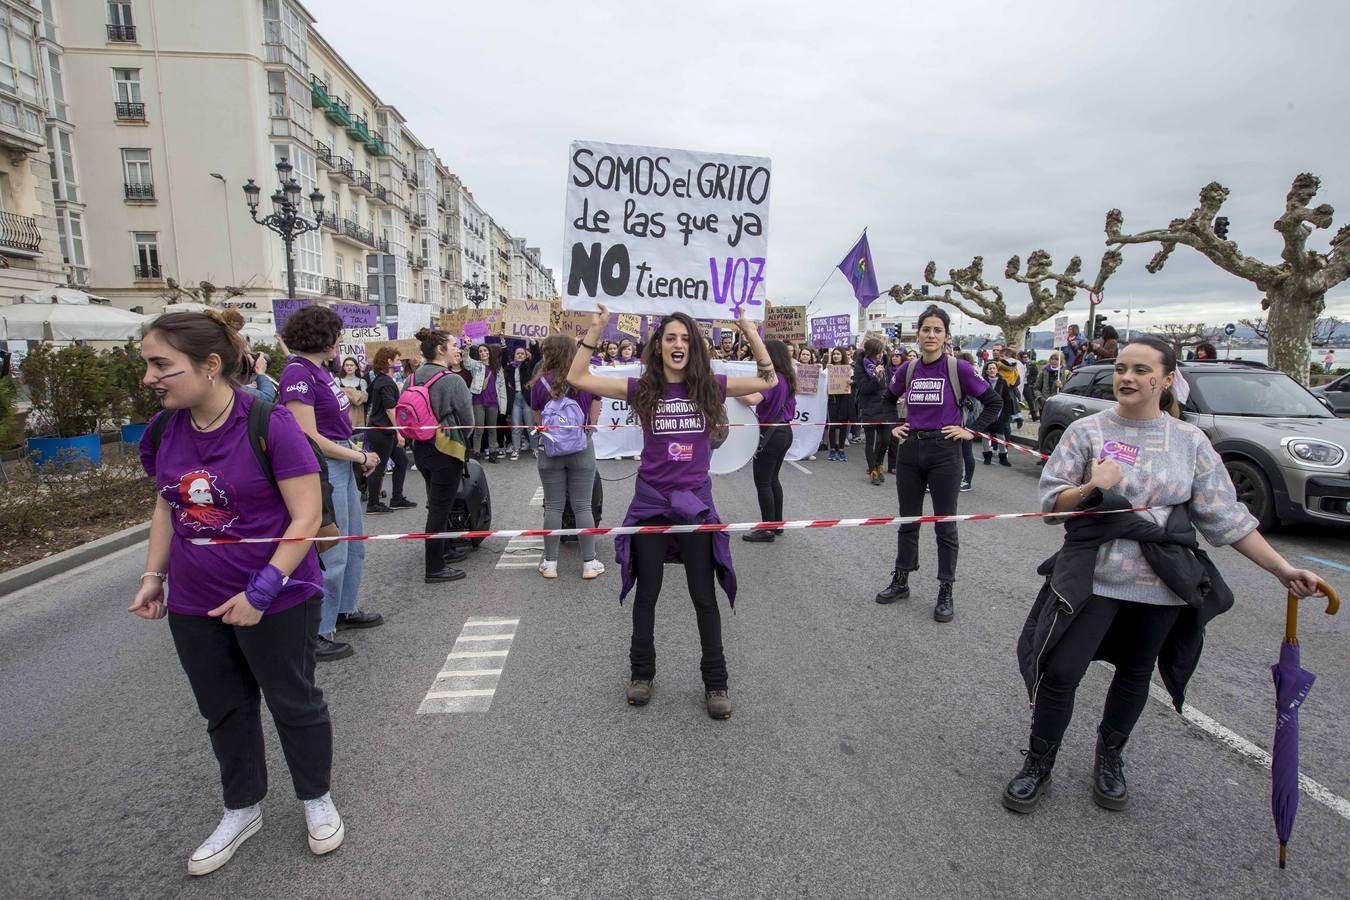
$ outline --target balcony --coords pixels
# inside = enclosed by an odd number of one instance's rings
[[[334,278],[326,277],[321,278],[321,295],[338,298],[342,298],[342,282]]]
[[[437,208],[442,211],[446,210],[446,203],[444,198],[437,198],[436,203]]]
[[[419,270],[425,268],[427,261],[424,257],[415,256],[412,251],[408,251],[407,256],[408,264],[415,270]]]
[[[325,167],[331,169],[334,165],[334,158],[332,148],[320,141],[315,141],[316,162],[318,166]]]
[[[351,114],[344,101],[334,98],[330,98],[330,101],[324,110],[326,118],[333,123],[345,126],[350,125],[351,121]]]
[[[390,246],[389,241],[385,238],[378,238],[376,242],[376,247],[379,252],[383,254],[388,254],[390,251]]]
[[[411,221],[414,227],[421,228],[427,226],[427,217],[421,214],[411,214]]]
[[[333,174],[352,180],[354,179],[354,167],[352,161],[339,156],[334,158]]]
[[[11,255],[40,254],[41,236],[35,218],[5,212],[0,214],[0,254]]]
[[[313,108],[324,108],[331,103],[328,91],[328,85],[316,75],[311,75],[311,104]]]
[[[387,189],[382,185],[375,183],[372,187],[372,195],[375,200],[382,203],[387,203],[389,202]]]
[[[145,104],[142,102],[120,102],[115,102],[115,116],[118,121],[129,121],[142,122],[146,121],[145,110]]]
[[[365,119],[358,115],[352,114],[348,123],[346,123],[346,130],[348,135],[364,143],[369,137],[368,128]]]
[[[323,227],[335,231],[341,231],[341,226],[340,221],[335,211],[323,212],[319,220],[319,224]]]
[[[107,40],[110,42],[118,42],[135,43],[137,39],[136,36],[136,27],[133,25],[118,25],[110,24],[106,26],[107,30]]]
[[[138,264],[133,266],[133,272],[135,280],[162,280],[162,271],[161,266],[157,264],[147,265]]]
[[[131,201],[155,201],[155,189],[153,183],[124,183],[124,195],[126,200]]]
[[[343,283],[341,286],[342,292],[339,296],[345,299],[355,301],[361,301],[363,298],[363,291],[361,287],[354,283]]]
[[[375,244],[374,236],[371,231],[348,219],[343,219],[341,234],[348,239],[364,246],[373,248]]]
[[[449,245],[450,243],[450,236],[448,231],[442,231],[439,236],[439,239],[442,244]]]
[[[352,179],[352,190],[359,190],[368,194],[372,192],[372,183],[368,172],[361,170],[355,170]]]
[[[369,129],[369,139],[366,144],[368,150],[373,153],[380,156],[390,155],[383,133],[376,129]]]
[[[419,188],[419,183],[416,174],[412,172],[407,172],[405,177],[407,182],[415,189]]]

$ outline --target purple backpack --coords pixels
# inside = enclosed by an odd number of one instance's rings
[[[584,450],[587,445],[586,418],[578,402],[565,392],[562,397],[549,400],[542,409],[540,421],[542,444],[545,454],[550,457],[567,456]],[[540,381],[551,394],[551,389],[546,379]]]

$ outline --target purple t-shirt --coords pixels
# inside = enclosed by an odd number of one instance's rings
[[[963,416],[956,403],[948,378],[948,360],[945,354],[930,364],[919,358],[905,396],[907,422],[912,430],[939,430],[945,426],[962,424]],[[964,397],[979,397],[989,387],[972,366],[962,360],[957,360],[957,368]],[[896,369],[890,385],[891,393],[899,395],[904,388],[904,382],[910,363],[906,362]]]
[[[497,372],[489,368],[486,371],[484,386],[481,392],[473,397],[473,404],[485,407],[494,407],[498,406],[497,385]]]
[[[684,383],[669,383],[664,398],[660,401],[650,423],[643,423],[643,448],[637,477],[664,495],[679,490],[694,491],[708,480],[711,452],[711,424],[690,400]],[[727,378],[723,375],[715,375],[721,401],[726,402]],[[628,378],[627,398],[631,405],[638,379]]]
[[[303,403],[313,408],[318,433],[329,440],[341,442],[349,440],[354,431],[348,414],[350,403],[345,393],[330,372],[301,357],[291,357],[283,370],[279,385],[279,401],[283,404],[296,401]]]
[[[550,385],[545,383],[547,379],[542,377],[536,380],[530,391],[530,409],[540,413],[551,398]],[[588,422],[590,421],[591,407],[593,403],[598,397],[588,392],[569,387],[565,394],[576,400]]]
[[[174,533],[170,547],[168,604],[171,612],[202,616],[244,590],[252,576],[269,564],[277,546],[271,544],[195,545],[188,542],[195,537],[280,537],[291,523],[282,495],[262,470],[248,443],[247,420],[253,397],[236,390],[234,407],[221,427],[206,433],[194,429],[185,410],[161,412],[169,417],[157,455],[152,449],[149,431],[141,440],[140,452],[143,468],[156,482],[158,493],[170,507]],[[276,481],[319,472],[319,463],[292,413],[278,405],[271,414],[266,445]],[[294,607],[315,593],[314,588],[297,582],[323,583],[316,551],[311,549],[267,612],[272,614]]]
[[[790,393],[787,381],[780,373],[777,382],[774,387],[762,392],[763,399],[755,408],[757,420],[762,424],[781,424],[793,421],[796,411],[796,397]]]

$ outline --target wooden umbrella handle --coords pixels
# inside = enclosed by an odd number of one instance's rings
[[[1297,643],[1298,598],[1290,591],[1287,601],[1285,643]],[[1326,614],[1331,615],[1336,614],[1339,608],[1339,597],[1333,588],[1326,582],[1320,579],[1317,583],[1317,591],[1327,598]]]

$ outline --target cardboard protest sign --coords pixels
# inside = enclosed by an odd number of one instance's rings
[[[827,369],[828,383],[827,392],[831,395],[851,394],[851,382],[852,368],[846,365],[829,365]]]
[[[618,331],[627,336],[634,338],[640,337],[641,332],[642,316],[631,314],[618,314],[615,325]]]
[[[420,346],[420,342],[415,339],[401,339],[396,340],[369,342],[363,345],[369,358],[373,359],[381,348],[390,347],[395,350],[399,359],[412,359],[416,361],[422,358]]]
[[[819,391],[819,382],[821,370],[821,366],[804,364],[794,362],[797,385],[797,393],[801,395],[816,395]]]
[[[806,310],[804,306],[775,306],[768,308],[764,322],[764,336],[768,339],[775,339],[787,342],[801,342],[805,340]]]
[[[845,346],[849,343],[851,336],[851,316],[848,314],[812,318],[810,322],[811,328],[811,345],[818,347],[828,347]]]
[[[601,302],[612,311],[652,315],[681,311],[697,319],[734,318],[742,308],[753,319],[763,319],[764,309],[771,161],[767,158],[579,141],[571,145],[568,165],[564,251],[563,304],[567,309],[594,310]]]
[[[551,332],[579,339],[584,338],[590,328],[591,313],[568,311],[559,308],[553,312],[551,324]]]
[[[547,302],[540,300],[512,300],[506,303],[503,332],[504,336],[533,340],[541,340],[548,335],[551,322],[551,309]]]

